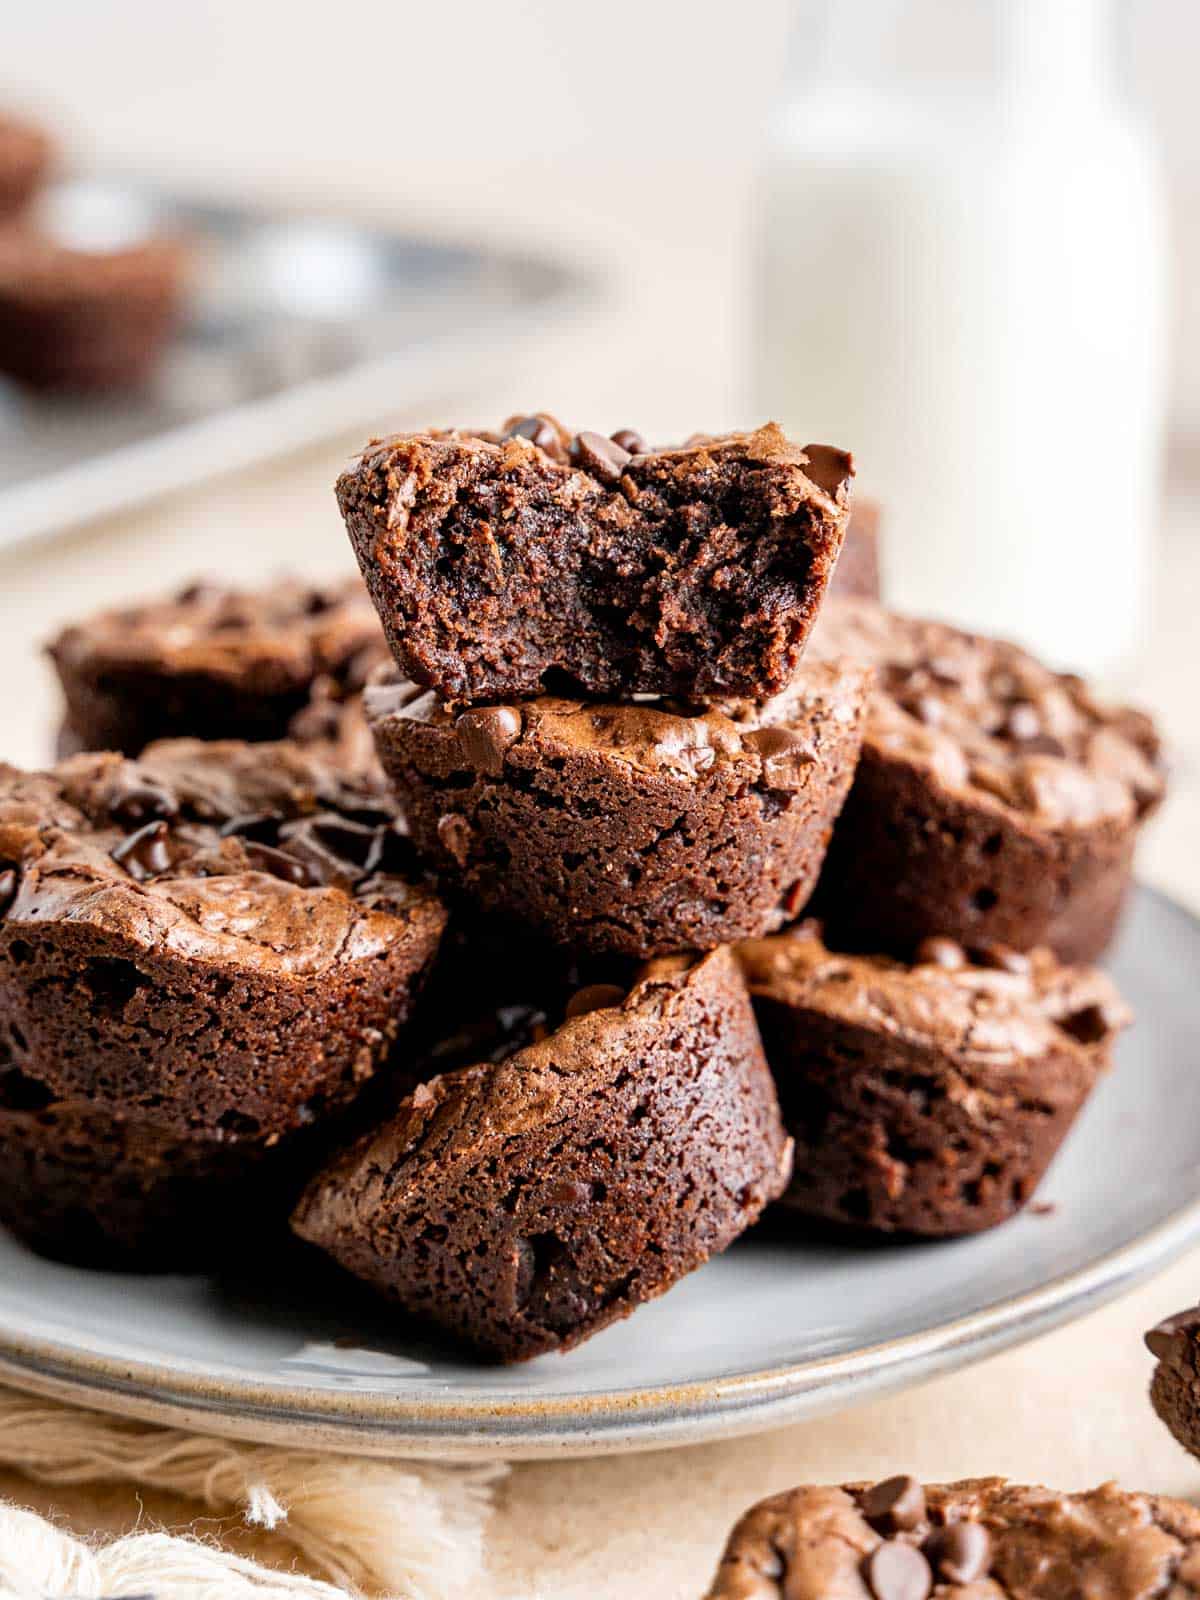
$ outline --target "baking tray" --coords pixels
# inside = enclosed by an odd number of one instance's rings
[[[186,236],[196,250],[196,272],[187,315],[151,387],[127,397],[47,398],[28,395],[0,380],[0,547],[11,546],[297,447],[420,402],[429,392],[466,378],[474,366],[513,341],[546,333],[548,322],[594,297],[596,282],[564,263],[420,237],[325,215],[193,201],[129,178],[75,177],[51,186],[42,203],[42,215],[55,234],[82,247],[109,248],[159,230]]]

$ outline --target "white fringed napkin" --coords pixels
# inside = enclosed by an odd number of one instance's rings
[[[122,1481],[191,1498],[210,1511],[239,1514],[249,1524],[277,1531],[326,1582],[272,1571],[197,1540],[141,1531],[102,1547],[93,1547],[26,1510],[0,1503],[0,1600],[99,1600],[103,1596],[153,1595],[156,1600],[336,1600],[366,1594],[405,1600],[448,1600],[478,1586],[491,1488],[506,1469],[502,1465],[464,1466],[303,1453],[233,1442],[114,1418],[0,1388],[0,1463],[50,1486]]]

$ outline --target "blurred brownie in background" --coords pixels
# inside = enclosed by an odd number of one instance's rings
[[[0,218],[7,218],[24,209],[45,179],[52,165],[54,150],[50,137],[36,125],[0,112]]]
[[[830,595],[846,595],[878,601],[881,597],[881,582],[879,552],[879,532],[881,509],[878,502],[857,495],[853,502],[843,546],[829,586]]]
[[[123,248],[93,251],[73,248],[22,220],[0,228],[0,374],[38,391],[99,392],[134,388],[149,379],[181,314],[190,254],[184,242],[169,238],[147,238]]]
[[[285,577],[258,588],[237,588],[215,582],[193,582],[174,595],[106,611],[64,629],[48,647],[66,697],[66,716],[59,743],[60,755],[86,749],[114,749],[133,756],[156,739],[185,735],[202,739],[272,740],[289,736],[307,745],[326,745],[341,768],[375,768],[372,745],[357,699],[371,668],[389,659],[380,626],[362,583],[356,578],[321,585]]]

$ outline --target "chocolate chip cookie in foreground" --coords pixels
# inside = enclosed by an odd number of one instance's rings
[[[1145,1343],[1158,1362],[1151,1381],[1150,1396],[1155,1412],[1179,1443],[1193,1455],[1200,1456],[1200,1307],[1194,1307],[1167,1318],[1145,1334]]]
[[[152,746],[136,764],[110,754],[77,756],[42,774],[0,767],[0,1136],[4,1145],[0,1216],[52,1248],[88,1190],[80,1165],[95,1157],[98,1203],[115,1168],[126,1173],[122,1203],[90,1220],[115,1249],[137,1250],[206,1201],[195,1174],[255,1165],[354,1100],[385,1059],[440,939],[446,916],[438,900],[410,878],[411,851],[372,792],[354,788],[314,755],[295,746],[181,740]],[[81,1157],[79,1128],[90,1129]]]
[[[801,1487],[754,1505],[733,1529],[706,1600],[926,1600],[933,1594],[940,1600],[1065,1600],[1186,1600],[1200,1594],[1200,1511],[1180,1501],[1121,1490],[1111,1482],[1089,1492],[1070,1494],[1013,1484],[996,1477],[925,1486],[903,1476],[873,1486]]]
[[[550,689],[621,699],[633,694],[767,697],[784,689],[795,671],[842,545],[849,504],[850,456],[825,446],[794,447],[776,426],[654,451],[627,430],[609,439],[587,431],[571,437],[545,416],[513,419],[500,438],[458,433],[402,435],[374,443],[339,481],[336,492],[352,543],[401,671],[454,705],[529,697]]]
[[[645,957],[715,945],[777,928],[797,914],[810,895],[857,760],[871,674],[855,664],[803,665],[789,689],[765,704],[724,703],[691,713],[667,703],[600,704],[550,697],[453,713],[411,685],[369,685],[364,704],[380,755],[418,848],[449,890],[575,948]]]
[[[1001,947],[968,953],[947,938],[926,940],[910,962],[832,952],[811,922],[785,934],[740,945],[737,952],[750,989],[789,1133],[797,1144],[794,1176],[782,1204],[801,1213],[870,1230],[936,1236],[974,1232],[1003,1222],[1028,1201],[1109,1059],[1112,1040],[1130,1016],[1108,978],[1093,969],[1062,967],[1046,949],[1023,954]]]
[[[473,1059],[491,1061],[446,1072],[418,1088],[389,1123],[351,1148],[314,1180],[294,1215],[294,1230],[401,1306],[506,1361],[571,1347],[660,1293],[738,1237],[787,1183],[790,1154],[744,986],[729,951],[651,963],[632,986],[592,985],[568,1001],[562,1023],[550,1016],[530,1030],[507,1021]]]
[[[809,655],[851,656],[875,665],[877,681],[856,779],[834,835],[818,901],[831,929],[868,947],[908,951],[925,936],[946,935],[968,944],[1002,943],[1023,950],[1046,944],[1067,960],[1094,960],[1110,942],[1128,889],[1137,831],[1165,792],[1158,740],[1150,719],[1136,710],[1102,705],[1079,678],[1053,672],[1015,646],[934,623],[898,616],[864,601],[837,597],[824,608]]]
[[[256,589],[239,589],[212,582],[192,582],[171,597],[123,606],[65,628],[48,647],[67,701],[63,752],[112,749],[135,756],[153,740],[183,736],[207,739],[277,740],[289,736],[308,742],[341,744],[343,764],[373,764],[356,700],[371,669],[388,657],[369,597],[358,579],[319,585],[285,578]],[[352,725],[358,729],[357,746],[348,743]]]

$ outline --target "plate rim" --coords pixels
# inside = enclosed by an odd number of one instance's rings
[[[953,1370],[1047,1331],[1101,1305],[1167,1266],[1200,1236],[1200,1184],[1191,1198],[1144,1232],[1084,1264],[978,1310],[856,1349],[737,1374],[579,1395],[449,1398],[444,1395],[397,1396],[212,1378],[191,1358],[172,1364],[85,1352],[62,1341],[12,1330],[0,1309],[0,1377],[22,1389],[132,1418],[257,1442],[299,1444],[336,1452],[468,1459],[579,1456],[661,1448],[767,1429],[909,1386],[926,1376]],[[1200,931],[1200,916],[1151,885],[1140,884],[1137,891]]]

